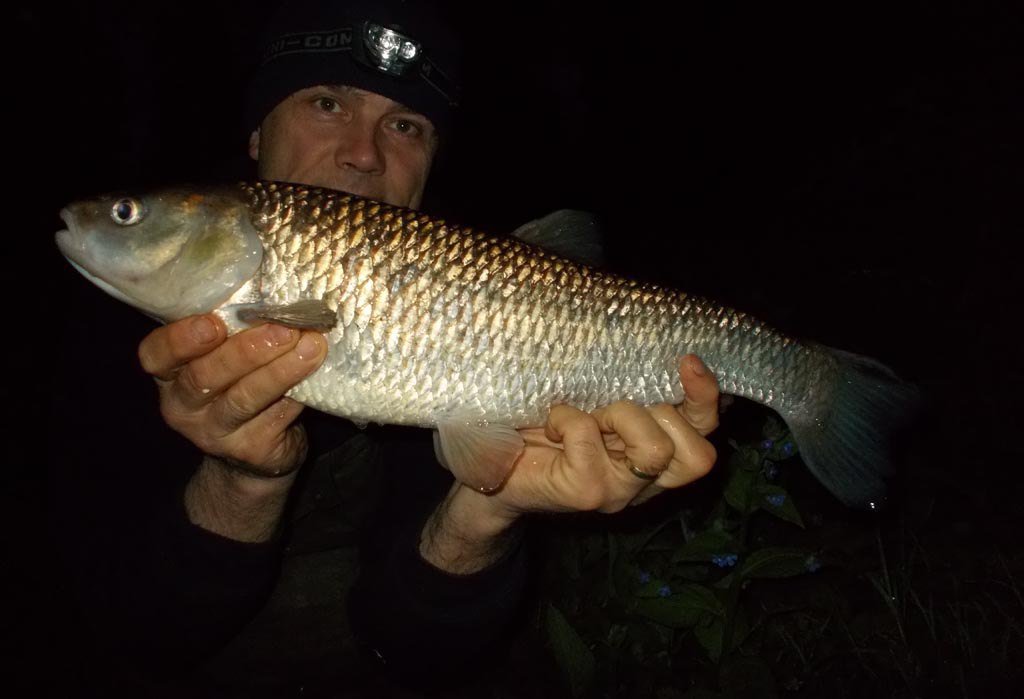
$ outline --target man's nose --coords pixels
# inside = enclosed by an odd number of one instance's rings
[[[353,169],[366,174],[381,174],[384,169],[384,159],[377,142],[375,124],[361,121],[352,124],[348,130],[347,137],[342,140],[335,152],[335,160],[338,167],[344,169]]]

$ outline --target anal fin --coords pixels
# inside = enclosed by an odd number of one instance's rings
[[[523,438],[515,429],[506,425],[494,424],[483,425],[454,421],[440,423],[434,434],[435,452],[440,463],[450,470],[460,482],[480,492],[489,493],[500,488],[511,472],[525,445]]]

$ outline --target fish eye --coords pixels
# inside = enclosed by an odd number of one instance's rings
[[[125,226],[133,225],[141,220],[145,214],[143,205],[138,200],[127,198],[118,201],[113,206],[111,210],[111,217],[115,223]]]

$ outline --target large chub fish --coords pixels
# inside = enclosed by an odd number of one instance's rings
[[[552,404],[564,403],[588,410],[625,398],[643,404],[680,403],[684,396],[677,372],[678,357],[693,351],[717,375],[722,391],[749,398],[775,409],[790,427],[808,466],[828,488],[847,504],[868,505],[881,500],[889,464],[887,434],[893,421],[906,411],[915,391],[876,361],[790,338],[754,318],[702,298],[598,271],[552,252],[551,232],[573,229],[570,218],[560,213],[520,229],[535,243],[473,231],[413,212],[325,189],[262,182],[221,189],[164,191],[137,197],[110,197],[75,203],[61,213],[69,229],[56,234],[60,249],[79,271],[110,294],[165,322],[215,310],[233,333],[264,320],[324,330],[330,349],[323,366],[288,394],[311,407],[352,419],[438,428],[439,457],[464,482],[486,491],[500,486],[524,445],[516,428],[542,425]]]

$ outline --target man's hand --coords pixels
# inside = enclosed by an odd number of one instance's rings
[[[274,325],[262,325],[227,338],[223,323],[213,314],[183,319],[153,331],[140,343],[139,356],[143,369],[155,378],[159,387],[161,414],[166,422],[208,455],[186,491],[186,505],[193,522],[227,537],[250,541],[266,540],[275,528],[294,474],[306,456],[307,443],[303,427],[294,423],[303,406],[283,395],[318,367],[326,354],[326,342],[318,332],[303,332]]]
[[[644,408],[628,402],[619,402],[589,414],[567,406],[555,406],[545,427],[521,430],[527,444],[510,477],[498,492],[485,496],[457,483],[426,525],[420,549],[425,558],[437,567],[457,573],[469,573],[486,567],[500,556],[502,535],[524,512],[619,511],[628,505],[641,503],[668,488],[681,487],[707,474],[716,460],[715,448],[704,438],[718,426],[718,390],[717,382],[696,356],[690,355],[682,361],[679,373],[687,396],[681,405]],[[633,473],[629,467],[657,477],[646,481]]]

